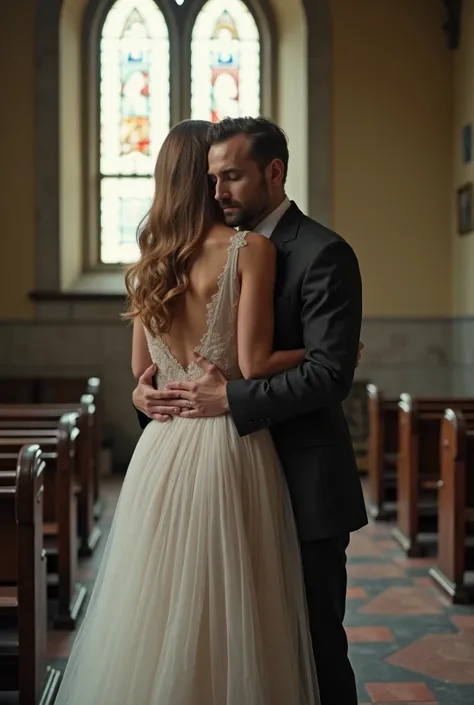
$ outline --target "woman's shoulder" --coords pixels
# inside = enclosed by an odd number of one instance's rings
[[[253,272],[258,276],[262,276],[266,271],[270,272],[274,269],[276,258],[276,248],[269,238],[255,232],[250,231],[241,234],[245,237],[245,246],[240,250],[239,265],[239,270],[241,274],[245,271]]]
[[[259,233],[251,231],[247,231],[241,235],[243,235],[246,243],[249,247],[249,249],[253,256],[270,256],[276,252],[276,248],[269,238]]]

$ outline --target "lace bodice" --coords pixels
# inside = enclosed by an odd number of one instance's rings
[[[207,308],[207,330],[195,351],[218,366],[230,380],[242,376],[238,365],[237,342],[237,307],[240,294],[237,267],[239,249],[246,245],[247,231],[241,231],[232,237],[229,245],[227,262],[218,280],[218,287]],[[158,366],[157,387],[162,388],[170,381],[198,379],[205,373],[194,361],[185,369],[172,354],[168,345],[159,335],[153,335],[146,329],[147,343],[152,360]]]

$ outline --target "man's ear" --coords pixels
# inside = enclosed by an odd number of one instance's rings
[[[269,166],[270,168],[270,179],[272,183],[279,184],[283,183],[284,179],[284,165],[281,159],[273,159]]]

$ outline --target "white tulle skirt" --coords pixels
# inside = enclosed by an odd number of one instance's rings
[[[74,642],[56,705],[317,705],[319,701],[306,612],[298,545],[288,493],[269,433],[265,430],[240,439],[229,416],[196,420],[176,419],[166,424],[150,423],[141,436],[125,478],[104,557],[85,619]]]

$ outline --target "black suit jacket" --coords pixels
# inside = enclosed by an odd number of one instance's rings
[[[349,245],[338,235],[305,216],[293,202],[276,227],[271,238],[278,250],[275,296],[275,350],[305,348],[307,358],[299,367],[265,380],[232,380],[227,387],[230,412],[241,437],[269,426],[288,482],[300,540],[315,540],[355,530],[366,524],[367,519],[359,475],[342,405],[351,388],[357,359],[362,313],[362,286],[357,258]],[[141,428],[150,420],[138,411]]]
[[[298,367],[264,380],[234,380],[227,385],[231,416],[241,436],[269,426],[281,460],[291,495],[299,535],[302,540],[313,540],[356,530],[367,523],[364,500],[351,440],[342,407],[342,402],[350,392],[357,360],[362,314],[362,286],[357,258],[348,243],[335,233],[305,216],[293,202],[271,235],[278,251],[275,296],[275,350],[305,348],[307,359]]]

